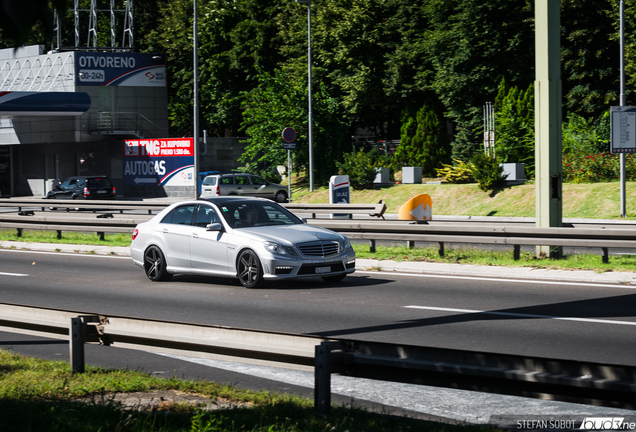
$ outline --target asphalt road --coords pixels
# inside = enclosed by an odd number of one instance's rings
[[[126,257],[40,252],[0,249],[0,301],[105,314],[312,334],[464,349],[634,365],[633,342],[635,334],[634,285],[504,279],[489,277],[359,272],[334,285],[328,285],[320,279],[272,285],[260,290],[248,290],[231,280],[176,276],[168,283],[153,283]],[[379,411],[450,422],[491,423],[501,416],[558,415],[565,413],[581,416],[632,415],[632,411],[448,389],[365,380],[347,377],[332,376],[333,402],[370,406]],[[86,362],[93,365],[140,370],[157,376],[213,380],[253,390],[266,390],[312,396],[314,374],[210,360],[165,356],[139,351],[86,345]],[[68,343],[61,341],[0,332],[0,347],[43,358],[68,360]]]
[[[481,278],[369,272],[358,272],[333,286],[318,279],[273,284],[257,290],[246,290],[234,280],[176,276],[170,282],[153,283],[126,257],[46,253],[0,250],[0,298],[6,302],[95,313],[316,335],[471,350],[629,365],[636,365],[633,343],[636,338],[636,287],[629,285],[605,285],[601,287],[592,284]]]

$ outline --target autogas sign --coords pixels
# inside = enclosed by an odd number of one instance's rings
[[[194,146],[192,138],[166,138],[164,139],[125,140],[123,144],[123,179],[124,185],[133,186],[194,186]]]

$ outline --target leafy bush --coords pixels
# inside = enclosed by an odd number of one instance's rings
[[[369,152],[361,150],[357,152],[345,153],[342,162],[335,162],[340,175],[348,175],[350,184],[353,189],[362,189],[371,187],[376,176],[376,168],[385,166],[384,159],[375,149]]]
[[[447,164],[443,164],[443,168],[437,169],[437,176],[444,177],[447,182],[457,184],[474,182],[475,180],[473,175],[472,166],[460,160],[455,160],[456,165],[455,166]]]
[[[417,110],[409,109],[404,110],[402,114],[401,139],[394,156],[395,160],[394,164],[401,166],[408,166],[421,167],[423,175],[433,175],[437,167],[450,160],[449,156],[451,151],[441,110],[437,103],[428,101]]]
[[[578,114],[572,113],[568,115],[567,122],[563,122],[562,133],[563,155],[576,154],[585,154],[589,155],[609,152],[610,122],[609,111],[598,118],[594,118],[586,119]]]
[[[470,163],[472,166],[472,173],[480,188],[484,191],[493,191],[501,187],[505,179],[502,175],[503,173],[503,169],[496,158],[486,154],[479,152],[472,157]]]
[[[587,154],[577,152],[564,155],[562,171],[564,181],[568,182],[579,183],[604,182],[616,180],[620,179],[620,155],[607,153]],[[625,159],[626,161],[626,179],[631,181],[636,180],[636,155],[628,154]]]
[[[525,90],[513,86],[509,87],[502,78],[499,88],[499,92],[495,101],[496,115],[496,155],[501,162],[524,163],[529,176],[533,177],[535,164],[534,114],[534,85],[532,84]]]

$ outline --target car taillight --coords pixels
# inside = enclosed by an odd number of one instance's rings
[[[216,195],[219,196],[220,196],[220,186],[221,185],[217,184],[216,189]]]
[[[90,192],[88,188],[86,186],[84,189],[84,194],[83,192],[84,197],[86,197],[90,196]]]
[[[116,194],[116,189],[113,185],[112,190],[112,195],[115,196]]]
[[[138,229],[135,229],[132,234],[132,240],[135,240],[139,233]]]

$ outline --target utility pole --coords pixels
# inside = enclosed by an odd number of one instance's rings
[[[562,90],[560,72],[560,0],[535,0],[535,45],[536,49],[535,113],[536,215],[536,227],[562,227]],[[541,256],[562,257],[562,247],[537,246],[537,255]]]

